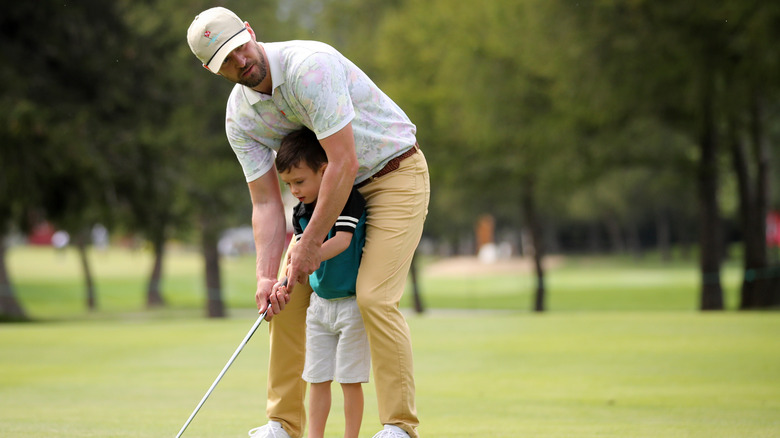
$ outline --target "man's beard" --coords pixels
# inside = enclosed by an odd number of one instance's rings
[[[247,66],[245,70],[242,72],[238,82],[240,84],[248,87],[253,88],[259,85],[265,78],[267,74],[267,69],[265,65],[262,60],[258,62]],[[243,73],[247,70],[252,68],[253,65],[257,67],[251,74],[247,76],[243,76]]]

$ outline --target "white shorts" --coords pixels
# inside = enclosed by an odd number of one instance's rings
[[[365,383],[369,381],[370,365],[370,352],[363,321],[354,296],[342,299],[326,300],[312,292],[306,320],[306,356],[302,378],[309,383],[321,383],[334,380],[340,383]]]

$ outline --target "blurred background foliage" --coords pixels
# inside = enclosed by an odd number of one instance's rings
[[[720,267],[731,245],[739,245],[744,272],[740,308],[772,307],[780,301],[776,250],[766,242],[767,214],[780,208],[777,143],[780,138],[780,3],[763,1],[577,0],[489,0],[478,4],[445,0],[317,0],[221,1],[183,0],[51,1],[7,3],[0,18],[6,41],[0,46],[0,98],[5,109],[0,115],[0,235],[27,233],[44,221],[68,232],[83,255],[94,225],[104,224],[113,236],[135,236],[150,243],[157,257],[147,287],[147,305],[165,305],[160,283],[166,242],[174,238],[201,246],[206,263],[209,315],[222,316],[217,243],[224,229],[249,223],[251,208],[242,172],[224,136],[224,108],[231,84],[206,72],[190,52],[185,40],[186,28],[197,13],[211,6],[224,5],[252,24],[261,41],[312,39],[330,43],[364,69],[413,119],[430,167],[433,194],[424,238],[428,252],[443,256],[477,252],[473,226],[486,213],[494,218],[496,240],[508,242],[518,253],[536,256],[538,268],[537,293],[544,293],[542,258],[547,254],[657,251],[671,259],[674,247],[699,249],[702,309],[723,309]],[[5,262],[5,244],[0,251],[0,315],[22,315]]]

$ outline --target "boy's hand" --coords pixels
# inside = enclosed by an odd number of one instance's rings
[[[282,311],[290,300],[290,296],[287,287],[287,277],[285,277],[280,281],[276,282],[271,288],[271,290],[266,299],[267,309],[265,320],[270,321],[274,316]],[[265,311],[266,306],[261,306],[258,302],[258,310],[261,315]],[[259,292],[255,298],[259,300]]]

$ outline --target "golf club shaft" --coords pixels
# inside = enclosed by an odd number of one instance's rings
[[[217,377],[185,423],[175,438],[180,438],[186,429],[214,389],[238,355],[250,339],[265,318],[266,315],[271,306],[270,301],[265,311],[261,314],[259,316],[243,340],[239,345],[233,354]],[[282,282],[282,286],[287,286],[287,277],[283,277]]]
[[[232,364],[240,352],[255,332],[265,318],[268,308],[266,311],[261,314],[245,337],[210,387],[177,435],[176,438],[180,438],[199,410],[205,402],[228,369]]]

